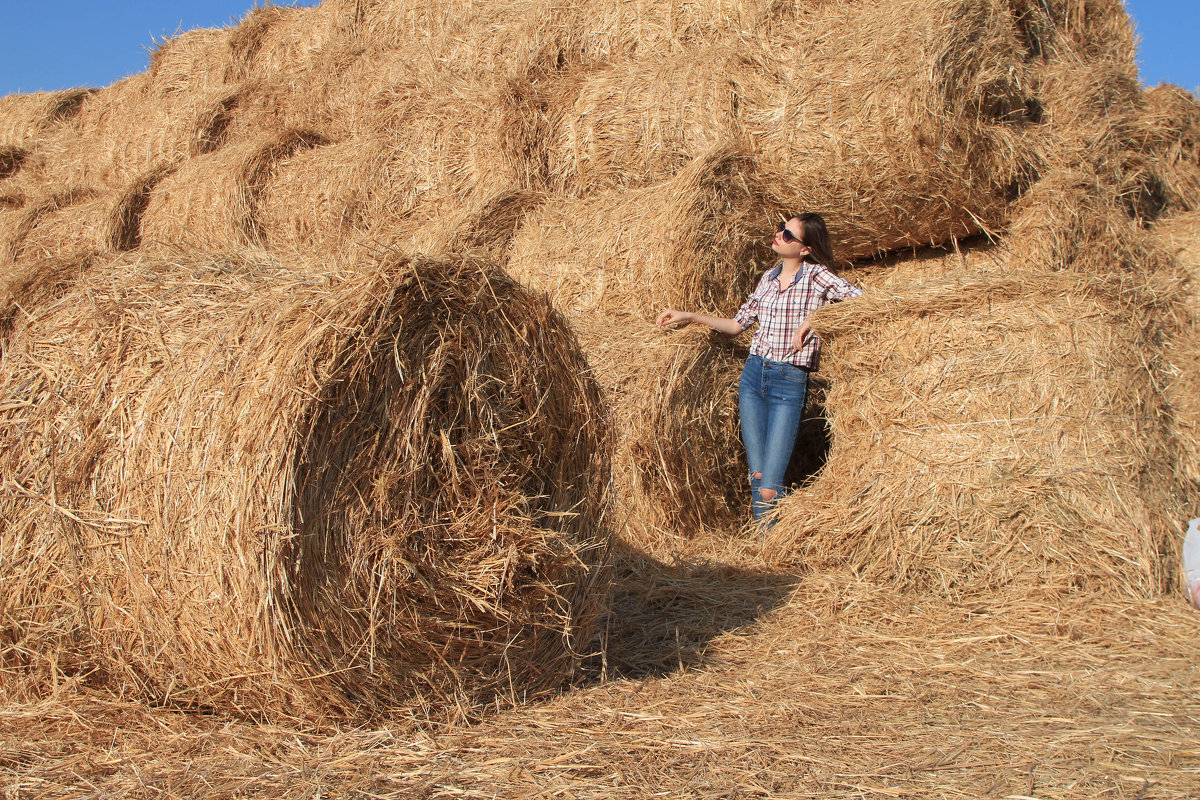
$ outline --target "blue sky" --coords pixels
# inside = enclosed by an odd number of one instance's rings
[[[250,0],[0,0],[0,95],[18,91],[52,90],[76,86],[102,86],[146,68],[148,53],[156,41],[183,29],[222,26],[242,17],[255,3]],[[1125,0],[1142,42],[1140,65],[1143,82],[1150,86],[1166,80],[1200,94],[1200,48],[1194,43],[1200,32],[1200,0]],[[314,5],[316,0],[301,0],[298,5]]]

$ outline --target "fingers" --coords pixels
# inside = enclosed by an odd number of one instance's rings
[[[676,310],[668,308],[661,312],[656,321],[656,325],[660,327],[676,322],[683,321],[684,315]]]

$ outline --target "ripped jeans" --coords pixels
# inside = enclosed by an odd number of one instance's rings
[[[749,464],[752,510],[755,522],[761,522],[764,515],[774,507],[784,492],[784,478],[798,433],[807,394],[808,371],[803,368],[751,355],[747,360],[739,384],[739,407],[742,437]],[[770,500],[761,496],[764,491],[770,495]]]

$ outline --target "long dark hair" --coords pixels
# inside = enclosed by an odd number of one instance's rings
[[[833,254],[826,223],[818,213],[808,212],[794,216],[802,222],[803,242],[810,250],[811,259],[831,269],[834,268]]]

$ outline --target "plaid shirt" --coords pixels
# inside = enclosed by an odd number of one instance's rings
[[[788,363],[812,370],[817,368],[821,341],[812,333],[799,351],[792,351],[791,342],[795,331],[812,312],[828,303],[858,297],[863,291],[836,275],[825,266],[806,261],[786,289],[780,286],[781,264],[764,274],[756,288],[734,317],[744,331],[758,321],[759,325],[753,336],[750,353],[770,360]]]

